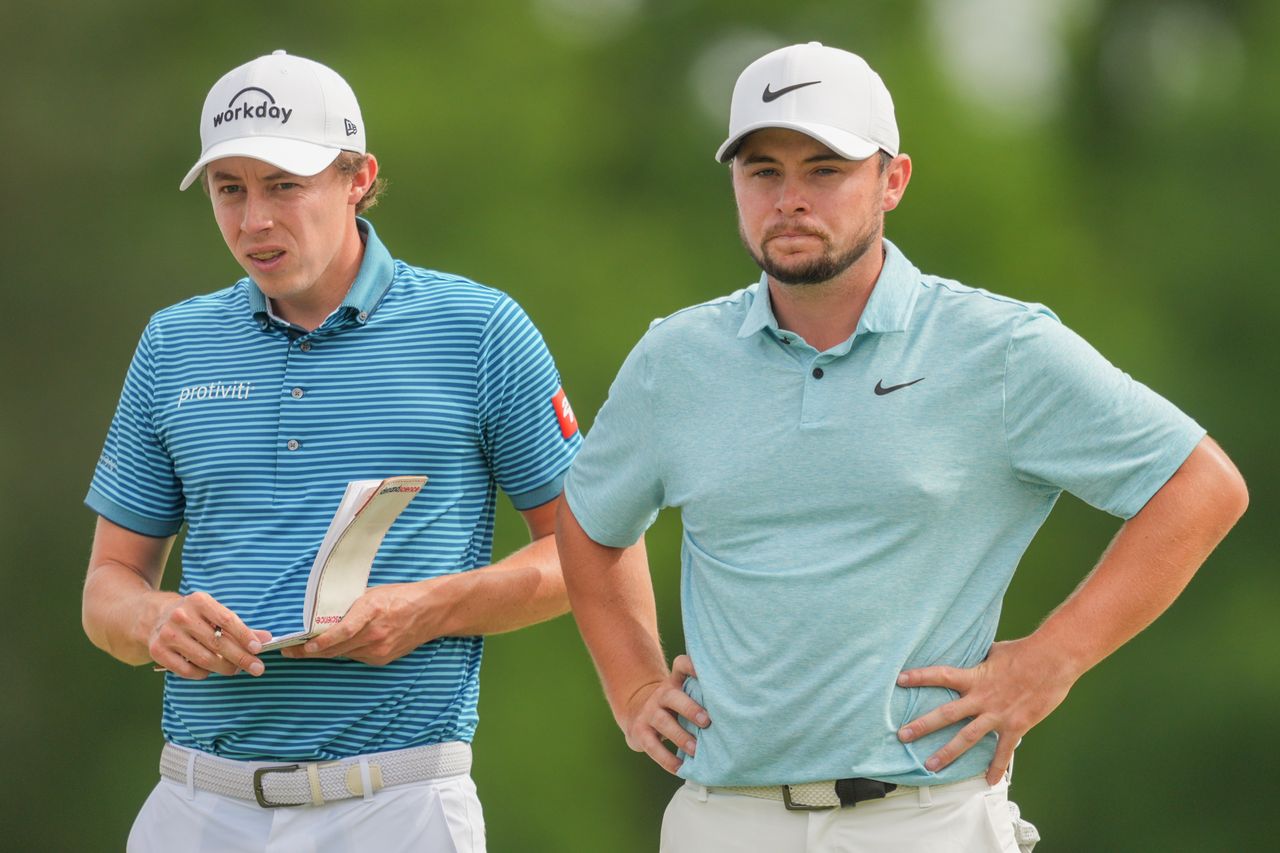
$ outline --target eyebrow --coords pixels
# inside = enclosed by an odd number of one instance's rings
[[[812,163],[833,161],[844,162],[851,162],[846,158],[842,157],[832,152],[813,155],[805,159],[803,163]],[[777,159],[765,154],[756,154],[743,159],[744,165],[749,165],[761,163],[769,163],[776,164],[781,162]]]
[[[241,176],[221,171],[218,171],[211,174],[210,178],[214,181],[241,181]],[[277,171],[264,176],[259,180],[268,181],[276,181],[285,178],[293,178],[298,177],[283,171]]]

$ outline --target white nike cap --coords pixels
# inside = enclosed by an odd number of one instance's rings
[[[278,50],[240,66],[225,74],[208,93],[202,111],[200,128],[202,151],[200,158],[182,180],[180,190],[187,189],[208,163],[224,157],[252,157],[299,176],[312,176],[326,169],[342,151],[366,152],[365,130],[355,94],[341,76],[322,64]]]
[[[788,128],[811,136],[847,159],[862,160],[882,149],[895,157],[899,152],[899,135],[891,96],[878,74],[860,57],[846,51],[813,42],[778,49],[754,61],[739,75],[732,97],[728,137],[715,154],[720,163],[731,160],[742,140],[753,131],[765,128]]]

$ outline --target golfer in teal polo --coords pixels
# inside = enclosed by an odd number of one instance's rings
[[[1008,771],[1018,740],[1061,702],[1077,679],[1165,610],[1248,504],[1244,482],[1227,457],[1191,418],[1108,362],[1047,309],[923,273],[883,234],[884,216],[901,202],[911,177],[911,159],[900,151],[893,103],[880,77],[855,55],[814,43],[771,52],[744,70],[734,91],[729,135],[716,156],[730,166],[743,243],[764,272],[758,283],[655,322],[624,363],[567,479],[557,534],[572,606],[628,744],[686,780],[665,813],[661,849],[675,853],[734,851],[1028,851],[1038,836],[1007,799]],[[1019,560],[1064,489],[1126,522],[1089,578],[1031,636],[994,643],[1003,596]],[[668,664],[661,650],[641,536],[661,507],[678,507],[684,525],[681,588],[687,656]]]

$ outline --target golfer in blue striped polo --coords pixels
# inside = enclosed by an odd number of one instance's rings
[[[743,242],[764,273],[758,283],[656,322],[627,358],[568,476],[558,533],[573,609],[628,743],[687,780],[665,811],[660,847],[668,853],[851,853],[855,851],[1005,853],[1030,850],[1037,836],[1007,800],[1007,770],[1020,737],[1058,706],[1077,678],[1162,613],[1244,509],[1248,496],[1238,471],[1192,419],[1114,367],[1044,308],[922,273],[884,235],[885,215],[901,202],[911,174],[886,86],[861,57],[812,42],[770,52],[743,71],[733,93],[729,135],[716,155],[730,170]],[[1004,592],[1024,551],[1064,489],[1127,521],[1090,578],[1029,637],[994,644]],[[661,507],[679,507],[684,529],[681,592],[687,655],[668,665],[658,641],[648,567],[635,543]]]
[[[157,312],[141,336],[86,502],[99,516],[84,594],[84,626],[93,642],[123,662],[164,666],[162,778],[135,821],[128,849],[174,851],[367,850],[484,850],[484,823],[469,772],[483,634],[515,629],[565,612],[566,601],[551,529],[563,478],[581,438],[543,339],[516,302],[494,289],[395,260],[361,212],[377,199],[378,173],[355,96],[340,76],[322,65],[278,51],[230,71],[209,92],[201,118],[202,154],[180,185],[203,184],[225,243],[248,275],[228,288]],[[309,569],[348,480],[423,473],[430,480],[389,530],[373,565],[369,588],[340,622],[304,646],[264,654],[269,637],[299,630]],[[496,490],[500,487],[525,517],[533,542],[490,566]],[[175,535],[186,525],[179,593],[159,591],[160,581]]]

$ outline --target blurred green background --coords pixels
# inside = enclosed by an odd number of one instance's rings
[[[889,83],[916,174],[887,232],[923,270],[1050,306],[1110,358],[1196,416],[1236,460],[1252,487],[1252,509],[1168,615],[1081,681],[1058,712],[1028,735],[1018,757],[1015,797],[1042,832],[1047,851],[1235,851],[1270,846],[1276,793],[1280,578],[1276,558],[1278,370],[1269,326],[1280,308],[1275,227],[1280,119],[1280,5],[1260,0],[1147,2],[975,0],[791,2],[664,0],[538,0],[365,3],[4,3],[0,124],[10,185],[0,237],[9,328],[0,342],[7,390],[0,423],[5,595],[0,816],[6,850],[120,850],[136,811],[157,777],[160,677],[116,662],[91,647],[79,627],[79,594],[94,518],[81,504],[135,341],[151,311],[239,278],[199,191],[179,194],[176,184],[198,153],[197,114],[209,85],[233,66],[278,47],[331,64],[354,86],[391,191],[372,217],[393,253],[414,263],[464,274],[512,293],[545,332],[582,422],[589,425],[621,360],[652,318],[743,286],[758,274],[737,243],[727,172],[711,158],[723,134],[732,79],[749,60],[782,44],[816,39],[862,53]],[[570,619],[491,640],[485,657],[476,771],[493,851],[653,851],[661,813],[677,782],[623,744]],[[1089,568],[1119,523],[1066,496],[1029,552],[1011,589],[999,636],[1027,633]],[[664,636],[672,655],[682,650],[678,605],[678,520],[665,513],[649,537]],[[507,552],[524,541],[519,517],[504,506],[497,546]]]

